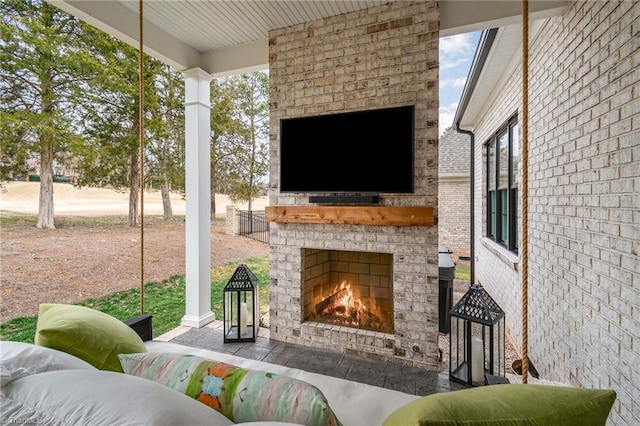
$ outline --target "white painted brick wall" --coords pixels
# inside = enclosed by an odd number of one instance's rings
[[[507,81],[497,97],[491,100],[491,107],[486,112],[479,127],[475,131],[475,189],[474,224],[476,231],[475,255],[476,259],[476,279],[484,286],[494,299],[506,312],[505,323],[509,337],[517,348],[522,339],[521,326],[521,293],[520,275],[517,255],[510,252],[501,246],[486,238],[487,231],[486,224],[486,151],[482,145],[499,130],[515,112],[519,112],[521,100],[519,96],[521,88],[521,81],[518,75],[520,63],[512,63]]]
[[[590,388],[611,388],[618,393],[609,423],[619,425],[640,424],[640,234],[640,2],[631,1],[609,2],[576,1],[563,16],[548,20],[530,47],[530,151],[529,356],[544,378]],[[507,313],[507,326],[519,342],[521,333],[519,272],[513,269],[513,260],[482,238],[485,233],[484,164],[476,164],[477,181],[476,226],[484,231],[477,238],[478,277]],[[519,61],[497,99],[493,99],[476,132],[476,156],[481,155],[481,145],[515,110],[521,115]]]
[[[270,239],[271,291],[270,316],[271,338],[337,350],[437,370],[438,284],[437,227],[398,227],[310,224],[272,224]],[[415,104],[415,193],[382,197],[381,204],[407,206],[437,206],[438,186],[438,57],[439,11],[437,2],[402,1],[270,32],[270,97],[271,107],[270,136],[270,205],[308,205],[308,194],[279,194],[279,123],[282,118]],[[301,248],[308,248],[393,253],[395,334],[387,334],[364,331],[350,332],[341,327],[302,322],[299,301],[301,294]]]

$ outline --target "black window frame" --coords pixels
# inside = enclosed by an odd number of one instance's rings
[[[519,190],[519,171],[518,166],[520,147],[520,136],[517,115],[512,117],[494,133],[491,139],[485,141],[486,157],[485,177],[486,183],[485,187],[486,203],[486,231],[485,236],[513,252],[517,253],[519,246],[519,201],[518,196]],[[507,146],[506,157],[508,164],[506,185],[501,185],[500,177],[501,157],[500,153],[501,141],[505,136]],[[505,230],[503,216],[506,207],[506,228]],[[517,157],[514,165],[514,153]]]

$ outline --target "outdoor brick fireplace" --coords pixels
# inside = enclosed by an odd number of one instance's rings
[[[438,353],[438,301],[437,226],[376,226],[353,224],[276,223],[271,225],[270,246],[270,334],[272,339],[334,350],[367,357],[436,369]],[[337,306],[345,299],[351,299],[351,307]],[[351,311],[356,306],[362,308],[359,316]],[[326,308],[324,315],[318,313]]]
[[[438,240],[437,230],[438,92],[438,61],[439,11],[437,2],[416,1],[391,3],[270,32],[270,187],[267,217],[270,221],[270,338],[434,370],[438,369]],[[311,201],[308,193],[280,192],[280,120],[341,112],[363,111],[396,106],[414,106],[414,144],[413,191],[409,193],[380,193],[370,205],[318,204]],[[382,168],[386,164],[370,164]]]

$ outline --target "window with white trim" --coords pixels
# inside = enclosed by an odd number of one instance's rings
[[[519,162],[520,158],[519,139],[519,130],[517,117],[514,117],[491,138],[486,143],[486,187],[487,213],[486,236],[503,245],[511,251],[517,251],[519,236],[518,212]]]

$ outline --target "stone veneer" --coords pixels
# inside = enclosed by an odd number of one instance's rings
[[[330,224],[272,223],[270,239],[270,335],[272,339],[334,350],[436,370],[438,353],[438,242],[437,227],[410,227]],[[438,59],[439,11],[437,2],[409,2],[401,1],[272,31],[269,39],[271,122],[270,205],[308,205],[308,194],[281,194],[279,190],[279,122],[284,118],[409,105],[415,105],[415,169],[413,194],[381,194],[380,205],[437,207],[438,185]],[[302,300],[303,249],[313,249],[387,253],[392,254],[394,321],[394,333],[385,333],[303,321]]]

